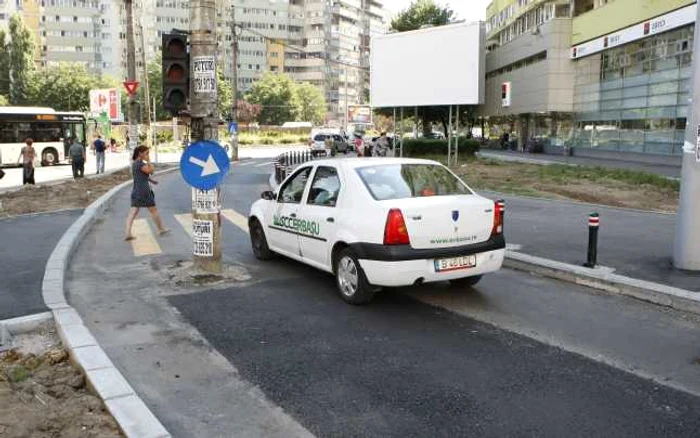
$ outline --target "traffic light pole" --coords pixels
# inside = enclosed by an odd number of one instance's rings
[[[216,69],[216,57],[217,45],[216,0],[191,0],[190,5],[190,65],[191,79],[190,84],[191,139],[193,143],[200,140],[218,140],[217,78]],[[203,236],[194,236],[194,269],[210,273],[221,273],[221,225],[220,202],[221,197],[219,188],[216,188],[206,194],[215,198],[215,212],[208,211],[204,212],[196,210],[196,196],[203,196],[193,189],[193,228],[211,230],[205,238],[212,238],[210,245],[200,245]],[[205,249],[201,252],[198,248]]]
[[[232,5],[232,24],[231,28],[232,36],[232,102],[231,121],[237,124],[238,120],[237,104],[238,102],[237,95],[238,97],[238,74],[237,70],[238,50],[238,45],[235,12],[235,5]],[[238,161],[238,129],[236,133],[231,135],[231,149],[232,147],[231,161]]]
[[[693,96],[688,113],[685,140],[682,157],[681,190],[678,210],[673,259],[674,266],[679,269],[700,271],[700,76],[700,8],[698,8],[695,26],[695,36],[693,58]]]
[[[134,32],[133,0],[125,0],[127,28],[126,30],[127,50],[127,81],[134,82],[137,80],[136,67],[135,39]],[[128,98],[128,108],[127,112],[128,130],[128,135],[129,141],[127,146],[131,152],[138,146],[139,139],[138,132],[137,109],[137,99],[135,94],[130,94]]]

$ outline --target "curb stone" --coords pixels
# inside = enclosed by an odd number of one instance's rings
[[[77,311],[67,303],[65,293],[65,273],[73,254],[98,217],[112,202],[116,194],[131,184],[130,180],[113,188],[85,209],[81,217],[75,221],[62,237],[54,249],[46,265],[45,273],[42,285],[42,293],[45,304],[51,311],[60,338],[64,346],[68,351],[73,362],[83,371],[90,386],[101,399],[125,435],[130,438],[170,438],[170,434],[140,398],[109,358],[84,323]],[[156,173],[160,175],[172,172],[180,168],[176,167]]]
[[[534,256],[514,251],[507,251],[504,266],[509,268],[532,273],[585,286],[613,294],[628,296],[642,301],[696,314],[700,314],[700,294],[687,290],[652,282],[619,275],[606,268],[598,268],[592,269]]]
[[[577,284],[603,291],[608,293],[626,296],[650,303],[700,315],[700,294],[690,291],[661,284],[615,274],[610,269],[604,268],[592,269],[534,256],[507,249],[504,263],[505,267]],[[273,190],[277,190],[277,186],[274,172],[270,175],[269,184]]]

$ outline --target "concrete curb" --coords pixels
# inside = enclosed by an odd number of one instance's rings
[[[73,362],[82,369],[86,376],[89,386],[100,396],[125,435],[130,438],[165,438],[171,436],[165,428],[140,398],[114,365],[85,325],[76,310],[67,303],[65,293],[65,274],[72,256],[83,238],[90,230],[96,220],[112,202],[115,196],[133,182],[127,181],[112,189],[86,208],[84,212],[63,235],[48,260],[42,286],[42,292],[45,303],[52,313],[56,324],[58,333]],[[162,175],[179,169],[176,167],[157,173]]]
[[[683,311],[700,314],[700,293],[690,291],[661,284],[615,274],[609,269],[601,268],[591,269],[512,251],[507,251],[504,266],[511,268],[577,284],[614,294],[623,295],[647,302]]]

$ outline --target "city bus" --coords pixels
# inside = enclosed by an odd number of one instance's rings
[[[16,166],[22,164],[20,153],[26,139],[29,138],[33,139],[37,157],[43,167],[67,162],[69,147],[76,138],[84,147],[86,143],[86,117],[80,112],[58,112],[50,108],[30,107],[17,107],[8,106],[0,108],[0,166]]]

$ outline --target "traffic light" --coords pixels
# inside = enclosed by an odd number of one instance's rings
[[[185,34],[162,34],[162,60],[163,82],[163,105],[165,110],[169,111],[175,116],[182,110],[187,109],[187,103],[189,91],[189,80],[190,74],[188,49],[188,36]]]

